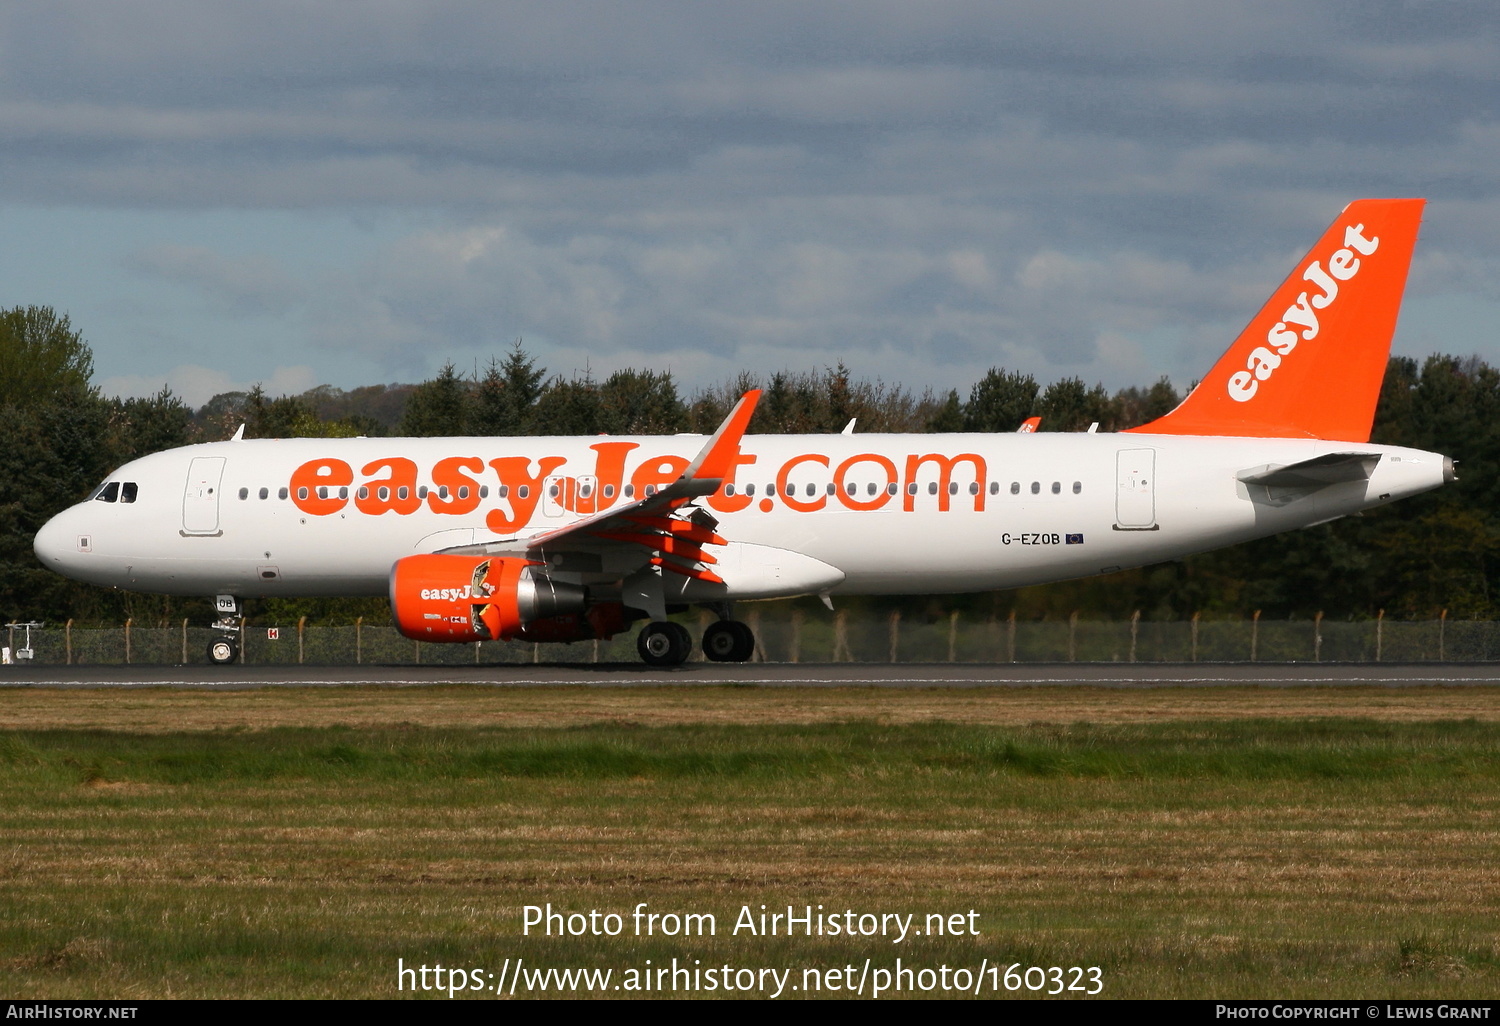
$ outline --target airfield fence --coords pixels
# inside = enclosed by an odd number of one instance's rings
[[[1500,662],[1500,622],[1447,619],[1400,621],[1382,618],[1359,621],[1194,618],[1180,621],[1060,619],[1046,620],[965,618],[956,612],[934,619],[889,614],[852,615],[844,611],[813,616],[795,608],[767,616],[753,607],[744,615],[757,637],[756,662],[932,663],[1181,662]],[[314,626],[303,623],[282,626],[241,623],[240,662],[255,665],[482,665],[637,661],[634,630],[606,640],[569,643],[498,642],[446,644],[414,642],[387,625]],[[29,632],[32,665],[172,665],[208,663],[207,648],[218,632],[184,622],[174,626],[144,626],[130,622],[118,627],[43,626]],[[697,633],[713,619],[707,612],[674,617]],[[25,629],[12,627],[6,645],[12,655],[26,645]]]

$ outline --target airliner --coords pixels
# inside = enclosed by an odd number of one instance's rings
[[[694,604],[717,615],[698,641],[711,661],[745,661],[755,650],[751,629],[735,616],[736,602],[784,597],[977,592],[1109,573],[1330,521],[1430,490],[1454,479],[1453,461],[1440,454],[1368,442],[1424,202],[1419,199],[1368,199],[1350,203],[1193,391],[1174,410],[1149,424],[1117,433],[869,434],[747,435],[759,392],[746,392],[713,435],[479,438],[242,439],[175,448],[132,461],[37,532],[34,549],[44,565],[66,576],[105,587],[215,598],[218,619],[209,659],[234,662],[243,601],[248,597],[388,595],[396,625],[405,636],[429,642],[572,641],[615,636],[639,623],[636,648],[648,665],[677,666],[691,654],[693,637],[669,615]]]

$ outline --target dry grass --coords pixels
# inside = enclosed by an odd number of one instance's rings
[[[675,957],[736,965],[827,966],[856,962],[976,965],[981,959],[1104,967],[1107,996],[1486,997],[1500,984],[1500,740],[1492,688],[874,690],[870,689],[506,689],[460,688],[216,692],[8,692],[0,740],[0,976],[11,996],[395,996],[395,959],[490,969],[519,954],[538,965],[628,968]],[[889,942],[728,937],[738,907],[763,903],[906,912],[980,911],[981,936]],[[700,941],[521,937],[521,905],[550,902],[571,909],[713,911],[721,934]]]
[[[835,723],[856,720],[901,724],[941,721],[1000,726],[1077,723],[1147,723],[1181,719],[1293,719],[1330,716],[1408,722],[1456,719],[1500,720],[1500,688],[1471,686],[1381,687],[1189,687],[1175,688],[1037,687],[900,689],[869,687],[825,688],[698,686],[621,688],[448,686],[424,688],[362,687],[196,691],[175,689],[111,690],[15,690],[6,692],[0,710],[0,730],[70,729],[152,732],[309,727],[568,727],[611,722],[653,727],[695,724],[742,725]]]

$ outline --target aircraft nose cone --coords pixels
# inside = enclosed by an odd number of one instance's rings
[[[50,518],[36,533],[33,544],[34,551],[45,567],[61,572],[65,571],[82,549],[84,544],[68,524],[70,510]]]

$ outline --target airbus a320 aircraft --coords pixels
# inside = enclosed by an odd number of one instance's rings
[[[229,440],[174,449],[131,462],[37,533],[34,548],[44,564],[67,576],[104,586],[171,594],[217,596],[220,636],[209,648],[215,663],[235,660],[237,617],[246,596],[388,595],[401,633],[428,642],[607,639],[643,619],[637,647],[646,663],[671,666],[688,658],[693,639],[668,613],[690,603],[719,615],[700,640],[709,659],[742,662],[753,654],[754,638],[732,612],[737,601],[812,594],[951,593],[1010,588],[1115,571],[1317,524],[1425,491],[1454,479],[1452,460],[1439,454],[1368,443],[1424,200],[1360,200],[1348,206],[1181,406],[1153,423],[1121,433],[745,435],[759,393],[747,392],[713,436]]]

